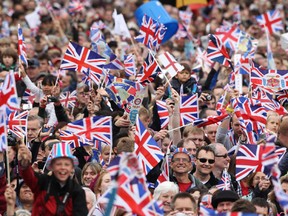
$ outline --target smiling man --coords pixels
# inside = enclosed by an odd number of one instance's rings
[[[186,192],[190,189],[195,187],[200,188],[205,188],[205,186],[189,172],[192,170],[192,160],[190,155],[188,152],[185,148],[178,148],[172,153],[171,157],[171,161],[170,166],[172,170],[172,176],[170,176],[170,181],[172,181],[178,185],[179,187],[179,191],[182,192]]]
[[[214,167],[215,161],[215,154],[211,147],[207,146],[202,146],[202,147],[198,149],[196,153],[196,157],[195,161],[196,169],[193,175],[207,187],[208,189],[212,187],[213,186],[218,184],[218,181],[214,176],[212,171]]]

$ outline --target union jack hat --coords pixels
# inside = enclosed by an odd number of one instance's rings
[[[70,146],[65,143],[56,143],[58,144],[54,144],[50,153],[50,154],[47,159],[47,169],[50,170],[51,170],[51,165],[53,160],[59,158],[70,158],[73,162],[74,166],[77,166],[78,164],[78,159],[74,156],[73,155]]]
[[[180,153],[184,153],[188,155],[191,161],[192,161],[192,157],[189,152],[188,152],[186,148],[177,148],[171,153],[170,158],[170,160],[172,160],[175,154]]]

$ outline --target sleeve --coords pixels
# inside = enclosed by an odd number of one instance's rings
[[[281,160],[280,159],[279,165],[279,169],[281,172],[281,176],[285,175],[286,173],[287,175],[288,169],[288,153],[287,151]]]
[[[24,181],[29,187],[34,194],[39,191],[39,187],[38,183],[39,181],[38,177],[36,177],[35,173],[32,168],[31,166],[30,166],[25,169],[24,169],[19,165],[20,176],[24,179]]]
[[[231,147],[232,149],[232,147],[229,142],[229,139],[227,135],[228,131],[226,128],[223,128],[219,126],[216,133],[216,142],[218,143],[222,143],[228,151]]]
[[[6,185],[6,178],[4,166],[4,162],[0,162],[0,214],[2,214],[3,215],[6,210],[6,202],[4,194],[5,193]]]
[[[62,105],[60,104],[61,105],[56,105],[54,102],[54,108],[58,122],[65,122],[69,123],[70,121]]]
[[[157,109],[157,105],[155,102],[152,110],[153,111],[152,122],[152,123],[150,127],[151,128],[155,131],[160,131],[161,129],[161,125],[159,115],[157,111],[158,111]]]
[[[211,71],[209,73],[205,83],[202,88],[202,90],[211,90],[210,87],[212,81],[215,75],[217,75],[217,71],[213,68],[211,68]]]
[[[26,78],[25,76],[22,80],[30,91],[34,94],[36,95],[36,101],[39,101],[40,99],[43,95],[43,94],[42,90],[37,87],[30,79],[27,75]]]
[[[47,125],[52,126],[54,126],[56,124],[57,120],[56,113],[55,114],[54,104],[50,103],[52,104],[48,104],[46,107],[46,109],[45,109],[48,115],[48,119],[49,117],[47,124]]]
[[[78,189],[80,190],[77,190],[73,197],[73,216],[80,216],[87,215],[88,213],[88,209],[87,209],[85,193],[83,189],[81,188]]]

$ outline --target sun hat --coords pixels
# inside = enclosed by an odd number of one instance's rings
[[[51,166],[52,162],[54,159],[63,158],[70,158],[73,162],[74,166],[77,166],[78,164],[78,159],[74,156],[73,155],[70,146],[65,143],[58,143],[53,145],[51,152],[47,159],[47,169],[50,170],[51,170]]]

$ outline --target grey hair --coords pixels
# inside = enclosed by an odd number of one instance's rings
[[[221,146],[225,146],[223,144],[219,143],[212,143],[208,145],[214,152],[216,156],[218,153],[218,148],[217,147]]]
[[[96,205],[97,199],[96,201],[96,196],[95,195],[91,189],[87,187],[83,187],[81,188],[92,196],[90,196],[92,199],[92,206]]]
[[[40,125],[40,127],[42,127],[44,123],[43,117],[42,119],[40,116],[36,115],[29,115],[27,120],[30,121],[38,120]]]
[[[175,192],[175,194],[179,192],[179,188],[178,185],[177,185],[173,182],[167,181],[165,181],[161,183],[155,188],[153,196],[154,199],[158,200],[159,198],[162,193],[166,193],[172,191],[170,192]]]

